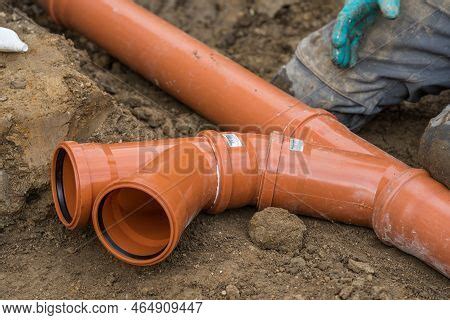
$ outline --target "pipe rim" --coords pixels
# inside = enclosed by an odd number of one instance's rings
[[[69,141],[60,144],[54,152],[51,170],[51,180],[52,194],[58,218],[62,222],[64,226],[71,230],[76,228],[85,226],[88,222],[90,215],[90,210],[92,206],[91,186],[91,182],[88,174],[89,170],[84,158],[80,145],[75,142]],[[70,161],[73,169],[75,189],[75,207],[72,213],[69,211],[64,193],[64,188],[63,165],[66,160]]]
[[[103,246],[112,254],[120,260],[129,264],[140,266],[149,266],[157,264],[165,260],[170,255],[177,245],[181,234],[180,229],[174,218],[174,211],[170,205],[154,190],[144,184],[132,181],[122,181],[118,182],[114,182],[105,188],[97,197],[93,207],[92,216],[92,224],[97,235]],[[170,234],[168,242],[164,248],[157,253],[145,256],[136,255],[128,252],[115,242],[111,238],[105,229],[101,210],[108,195],[117,190],[126,188],[134,189],[145,193],[156,201],[163,209],[169,222],[170,230]]]
[[[74,218],[70,215],[67,203],[66,204],[65,189],[65,184],[63,170],[64,172],[64,162],[68,160],[65,158],[69,155],[67,153],[64,149],[60,149],[57,153],[56,158],[55,176],[56,182],[55,181],[56,188],[56,195],[57,201],[63,221],[69,224],[73,222]],[[75,190],[75,198],[78,198],[78,190]]]
[[[372,228],[380,240],[387,244],[390,244],[389,229],[386,224],[388,221],[384,219],[386,214],[390,215],[389,206],[403,186],[410,181],[420,176],[429,176],[429,173],[423,169],[409,168],[404,171],[397,177],[390,180],[375,197],[374,202],[374,207],[372,217]]]

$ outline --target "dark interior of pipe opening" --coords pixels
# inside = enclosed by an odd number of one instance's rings
[[[99,225],[105,238],[113,248],[122,254],[135,259],[149,259],[158,255],[163,251],[168,244],[171,230],[169,220],[165,211],[161,205],[151,196],[143,191],[131,188],[123,188],[112,191],[104,197],[99,207],[98,218]]]
[[[71,223],[73,219],[73,212],[75,212],[76,206],[76,186],[75,173],[73,165],[67,153],[64,149],[60,149],[57,154],[56,167],[55,173],[57,197],[58,203],[63,216],[67,223]]]

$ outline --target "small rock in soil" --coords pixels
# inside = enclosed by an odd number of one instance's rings
[[[11,89],[25,89],[27,85],[27,81],[23,79],[19,79],[11,81],[10,86]]]
[[[134,115],[139,119],[147,122],[150,127],[155,128],[160,127],[165,122],[165,118],[163,113],[161,111],[147,107],[137,107],[132,110],[133,115]]]
[[[291,260],[288,267],[287,266],[287,271],[292,274],[296,274],[300,272],[302,269],[306,267],[306,261],[301,257],[295,257],[291,259]]]
[[[315,254],[318,250],[318,247],[317,247],[313,245],[307,245],[305,249],[307,253],[311,254]]]
[[[226,294],[229,299],[234,300],[239,299],[240,297],[240,292],[238,288],[234,285],[231,284],[226,286]]]
[[[171,137],[175,136],[176,131],[174,126],[172,122],[173,121],[169,121],[165,123],[162,128],[163,130],[164,135]]]
[[[132,108],[140,107],[141,106],[145,103],[144,99],[138,96],[134,96],[130,95],[130,96],[125,97],[122,101],[124,104]]]
[[[348,264],[348,268],[352,271],[356,273],[363,273],[374,274],[375,272],[375,270],[369,264],[362,262],[356,261],[352,259],[349,259]]]
[[[77,252],[77,248],[69,247],[63,250],[70,254],[73,254]]]
[[[306,300],[306,297],[304,295],[300,294],[296,294],[294,295],[285,297],[287,298],[285,299],[292,300]]]
[[[358,278],[356,279],[352,282],[352,286],[357,287],[355,288],[360,288],[364,287],[365,284],[365,280],[362,278]]]
[[[192,135],[196,133],[197,125],[191,121],[193,120],[188,117],[182,117],[177,120],[175,127],[176,130],[183,135]]]
[[[256,0],[255,3],[255,8],[257,12],[267,14],[272,19],[275,15],[283,6],[292,4],[296,1],[294,0],[273,0],[269,1],[263,0]]]
[[[144,287],[139,290],[140,292],[143,296],[147,296],[148,295],[150,291],[149,288],[145,287]]]
[[[117,93],[118,91],[115,85],[112,81],[106,80],[100,80],[100,83],[104,90],[108,93],[112,95],[118,94]]]
[[[290,213],[286,210],[278,208],[267,208],[262,211],[256,213],[249,222],[249,234],[251,239],[254,244],[263,249],[276,250],[285,253],[292,253],[302,248],[303,240],[306,229],[306,227],[302,220],[297,216]]]
[[[330,268],[330,263],[326,261],[321,261],[317,263],[317,268],[321,270],[321,271],[325,271]]]
[[[7,96],[0,96],[0,102],[5,102],[9,99],[8,98]]]
[[[107,68],[112,62],[112,57],[106,54],[95,54],[93,58],[93,60],[94,64],[95,64],[102,68]]]
[[[353,292],[354,289],[353,286],[346,286],[340,291],[339,296],[340,298],[345,300],[349,298]]]
[[[105,280],[105,284],[110,286],[114,284],[119,280],[117,275],[113,272],[108,275],[107,276]]]
[[[385,287],[381,286],[374,286],[372,289],[372,294],[375,300],[376,299],[387,300],[392,298],[387,292]]]

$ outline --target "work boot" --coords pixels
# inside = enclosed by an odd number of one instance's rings
[[[448,105],[440,114],[431,120],[422,137],[420,142],[419,153],[419,160],[422,166],[429,171],[433,178],[444,184],[448,189],[450,185],[450,105]]]

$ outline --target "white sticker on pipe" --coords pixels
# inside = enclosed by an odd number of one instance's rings
[[[290,148],[289,146],[290,151],[303,152],[304,147],[304,143],[303,140],[291,138],[290,141]]]
[[[236,134],[222,134],[225,139],[227,140],[228,144],[231,148],[237,147],[241,147],[243,146],[242,142]]]

